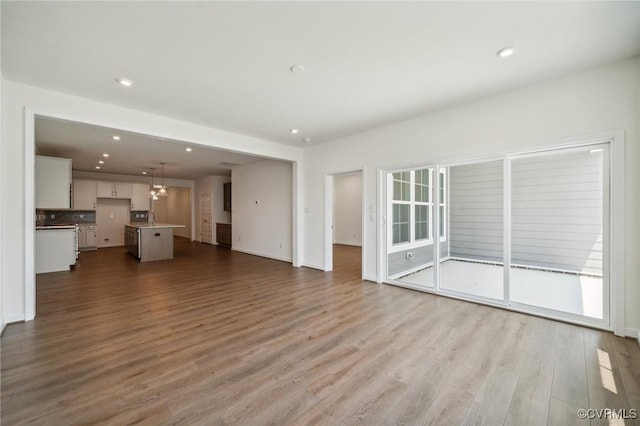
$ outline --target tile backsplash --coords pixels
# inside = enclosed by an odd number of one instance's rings
[[[36,209],[36,226],[60,225],[73,224],[92,224],[96,223],[96,210],[54,210]]]
[[[131,211],[130,214],[130,223],[147,223],[148,221],[148,211]]]

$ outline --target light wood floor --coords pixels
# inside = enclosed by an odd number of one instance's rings
[[[118,247],[83,254],[75,271],[40,275],[37,281],[37,320],[9,326],[2,340],[2,425],[29,424],[69,425],[74,424],[296,424],[481,424],[494,425],[581,424],[575,412],[579,408],[640,408],[640,351],[635,342],[606,333],[479,305],[360,280],[360,249],[336,245],[335,273],[326,273],[176,239],[176,260],[139,264]]]

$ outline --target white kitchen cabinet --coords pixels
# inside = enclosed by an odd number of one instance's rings
[[[89,180],[77,180],[73,180],[73,209],[78,210],[96,210],[97,194],[97,182]]]
[[[75,229],[46,229],[44,230],[36,230],[36,244],[35,259],[36,273],[44,273],[70,270],[71,266],[75,265],[76,261],[75,239],[76,237]]]
[[[79,249],[83,251],[92,250],[97,250],[97,225],[79,225],[78,242]]]
[[[149,211],[150,200],[149,196],[150,186],[144,183],[131,183],[131,211]]]
[[[69,159],[53,157],[39,156],[35,156],[35,207],[43,209],[71,209],[71,204],[72,161]]]
[[[97,198],[107,198],[130,199],[131,197],[131,183],[102,182],[97,182]]]

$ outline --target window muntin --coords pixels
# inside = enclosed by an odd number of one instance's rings
[[[433,231],[434,205],[433,201],[434,193],[434,168],[422,168],[405,171],[394,172],[389,174],[389,190],[391,194],[390,208],[391,224],[389,231],[390,246],[399,248],[418,244],[422,245],[431,243],[433,239]]]

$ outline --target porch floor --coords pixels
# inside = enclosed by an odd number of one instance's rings
[[[603,318],[603,278],[593,276],[519,268],[513,267],[510,273],[510,300],[515,302],[598,319]],[[503,266],[501,265],[454,260],[447,260],[441,263],[441,289],[499,300],[503,300]],[[433,268],[429,267],[419,271],[397,279],[401,282],[433,288]]]

